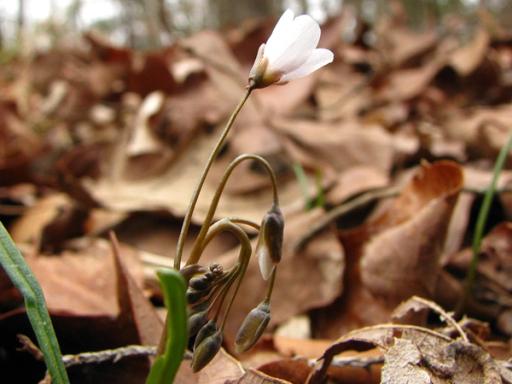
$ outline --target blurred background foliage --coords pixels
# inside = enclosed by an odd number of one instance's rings
[[[370,25],[374,25],[390,14],[404,18],[413,29],[422,29],[435,27],[441,30],[448,24],[459,23],[459,29],[470,31],[477,21],[488,20],[488,28],[498,28],[512,18],[512,2],[507,0],[321,0],[104,0],[2,0],[0,4],[0,47],[5,51],[17,50],[27,45],[38,48],[47,48],[66,41],[71,41],[85,30],[95,29],[107,35],[114,42],[138,49],[153,49],[170,43],[176,39],[206,28],[223,29],[238,25],[245,21],[279,15],[287,7],[298,13],[308,13],[320,21],[345,11]]]

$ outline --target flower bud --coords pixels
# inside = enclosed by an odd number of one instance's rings
[[[223,266],[217,263],[214,263],[209,266],[209,270],[208,270],[205,275],[209,278],[207,279],[215,280],[219,279],[224,273],[224,271]]]
[[[187,303],[190,305],[193,305],[200,302],[203,298],[207,296],[210,291],[209,286],[207,289],[203,290],[197,290],[192,288],[188,288],[186,292]]]
[[[251,310],[244,320],[237,334],[235,342],[235,346],[237,353],[240,353],[248,350],[258,341],[266,328],[270,320],[270,307],[268,302],[262,302],[255,308]]]
[[[208,337],[214,334],[218,329],[217,325],[214,320],[210,320],[200,329],[196,337],[194,344],[194,351],[200,343]]]
[[[220,349],[222,344],[222,335],[220,331],[216,331],[216,332],[202,340],[194,349],[191,365],[193,372],[198,372],[203,368],[213,359]]]
[[[206,275],[196,275],[190,279],[189,284],[190,287],[196,290],[206,290],[209,286],[211,282],[211,279]]]
[[[265,280],[269,278],[273,270],[274,266],[280,262],[281,258],[284,227],[284,220],[281,211],[277,206],[273,206],[271,210],[267,212],[262,221],[258,242],[256,249],[256,255],[258,259],[260,270],[262,275]]]
[[[188,326],[189,338],[195,336],[199,331],[208,321],[208,310],[205,310],[198,312],[191,315],[188,319]]]

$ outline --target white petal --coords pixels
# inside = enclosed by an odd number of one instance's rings
[[[269,69],[279,72],[284,73],[294,70],[303,64],[310,54],[312,50],[316,48],[320,37],[320,28],[317,22],[308,15],[302,15],[294,19],[290,29],[284,37],[280,49],[270,52],[270,57],[266,51],[265,56],[269,61]]]
[[[327,49],[320,48],[314,50],[307,59],[301,66],[290,72],[286,73],[281,77],[280,82],[285,82],[289,81],[306,76],[320,68],[332,62],[334,57],[333,53]]]
[[[256,255],[258,259],[259,266],[261,274],[264,280],[268,280],[271,274],[274,267],[274,263],[272,261],[268,252],[268,248],[264,246],[257,246],[256,253]]]
[[[283,36],[285,36],[291,28],[292,23],[294,18],[294,13],[288,8],[283,14],[278,21],[266,43],[265,48],[265,53],[274,56],[278,50],[279,51],[283,41]]]

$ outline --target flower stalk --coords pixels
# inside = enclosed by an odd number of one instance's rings
[[[180,269],[185,240],[190,226],[193,213],[201,190],[203,186],[204,182],[214,160],[216,159],[235,120],[254,88],[249,86],[239,103],[231,115],[209,157],[194,191],[190,202],[186,212],[178,240],[177,244],[176,253],[174,260],[174,268],[178,270]]]
[[[268,281],[264,300],[250,312],[240,329],[236,347],[245,351],[256,343],[270,320],[270,298],[275,282],[277,265],[280,260],[283,240],[284,220],[280,211],[276,177],[269,163],[263,157],[253,154],[244,154],[237,157],[228,165],[218,186],[200,230],[184,267],[180,271],[185,240],[189,231],[194,210],[210,168],[217,157],[237,117],[253,90],[275,84],[283,84],[291,80],[306,76],[333,60],[333,53],[326,49],[316,48],[320,37],[320,27],[310,16],[304,15],[296,17],[288,10],[282,15],[267,42],[261,45],[257,57],[249,75],[247,90],[230,116],[208,158],[192,195],[182,226],[176,247],[174,268],[180,272],[187,284],[186,296],[189,308],[188,322],[189,328],[188,343],[194,346],[192,365],[193,371],[198,371],[208,364],[221,347],[223,330],[245,274],[253,251],[249,237],[242,226],[255,228],[259,234],[258,242],[254,253],[258,259],[263,279]],[[259,224],[242,218],[225,218],[213,223],[216,210],[227,182],[235,168],[245,160],[253,160],[263,165],[271,181],[273,194],[272,205]],[[228,271],[216,264],[206,268],[199,265],[202,253],[211,240],[223,231],[229,231],[238,239],[240,247],[238,262]],[[163,333],[160,345],[166,345],[167,334]]]

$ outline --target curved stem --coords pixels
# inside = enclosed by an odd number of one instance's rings
[[[238,277],[237,284],[232,294],[229,302],[224,314],[220,328],[220,331],[223,332],[229,313],[234,302],[235,297],[236,297],[240,287],[242,281],[248,266],[249,260],[252,252],[244,253],[241,249],[240,256],[240,264],[241,262],[240,271]]]
[[[234,292],[231,297],[230,301],[224,315],[222,323],[221,330],[223,329],[227,317],[246,271],[252,252],[252,248],[248,236],[239,225],[233,223],[227,219],[222,219],[211,226],[199,251],[202,252],[203,250],[214,237],[221,232],[228,231],[234,234],[240,242],[241,248],[239,254],[239,259],[238,264],[240,269],[236,273],[238,281]],[[227,287],[222,293],[215,318],[216,320],[220,312],[224,301],[229,291],[234,280],[231,280],[226,286]]]
[[[236,271],[222,288],[221,292],[219,293],[217,297],[216,296],[213,303],[212,301],[212,308],[214,305],[215,301],[219,300],[219,302],[217,306],[217,310],[213,318],[213,319],[216,323],[220,314],[222,306],[227,295],[232,285],[235,281],[236,280],[236,276],[239,272],[240,271]],[[207,309],[210,310],[211,308]]]
[[[245,225],[251,227],[256,230],[258,231],[260,230],[260,226],[259,224],[247,219],[236,217],[228,217],[225,219],[227,219],[232,222],[232,223]]]
[[[276,177],[270,165],[263,157],[253,154],[243,154],[234,159],[229,165],[225,172],[213,198],[206,216],[203,222],[203,224],[194,244],[188,260],[187,261],[187,265],[195,264],[199,261],[201,254],[202,246],[216,210],[221,196],[224,190],[226,184],[234,169],[242,162],[246,160],[254,160],[260,162],[266,170],[271,180],[273,195],[273,205],[279,205],[277,185]]]
[[[276,274],[277,266],[274,266],[272,273],[270,277],[264,301],[268,304],[269,302],[270,304],[270,300],[274,285]]]
[[[174,260],[174,268],[179,270],[180,268],[184,245],[186,236],[190,227],[192,215],[194,210],[201,190],[209,170],[215,159],[220,151],[225,140],[237,116],[251,93],[253,88],[249,87],[230,117],[219,138],[219,139],[210,155],[193,194],[183,222],[177,244],[176,253]]]

